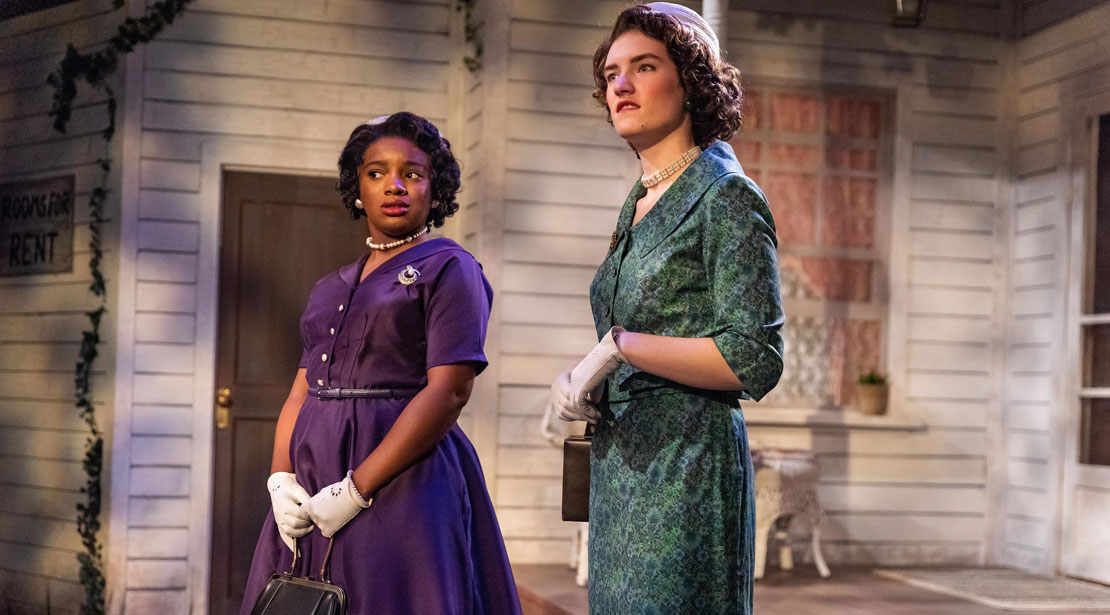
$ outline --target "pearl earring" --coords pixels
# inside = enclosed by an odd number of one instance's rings
[[[355,207],[359,209],[363,209],[363,205],[362,201],[358,198],[356,198],[354,202]]]

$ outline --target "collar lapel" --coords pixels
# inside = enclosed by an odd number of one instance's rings
[[[646,190],[642,185],[638,179],[634,185],[620,211],[616,227],[610,247],[609,256],[622,252],[624,243],[627,239],[628,231],[631,226],[635,213],[636,203],[646,194]]]
[[[694,205],[717,179],[731,171],[742,172],[731,148],[727,143],[716,141],[695,160],[664,193],[651,210],[636,225],[637,239],[637,256],[642,257],[648,254],[673,232],[683,222]]]
[[[343,266],[338,270],[338,274],[341,280],[346,284],[349,289],[354,289],[358,284],[361,272],[369,257],[369,252],[362,255],[356,262]]]
[[[612,326],[613,305],[620,267],[627,251],[628,233],[638,200],[643,197],[646,192],[637,179],[620,211],[607,255],[600,267],[591,286],[591,300],[594,305],[604,309],[595,311],[595,323],[600,333]]]
[[[417,259],[426,257],[450,249],[463,249],[457,243],[448,238],[437,237],[425,241],[388,259],[376,268],[370,275],[395,271],[399,268],[411,263]],[[342,281],[351,289],[355,288],[359,282],[359,278],[369,256],[369,251],[355,262],[344,266],[339,269],[338,274]]]

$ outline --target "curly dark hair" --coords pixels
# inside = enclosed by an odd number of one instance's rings
[[[451,150],[450,144],[440,133],[436,126],[424,118],[408,112],[397,112],[380,122],[361,124],[353,130],[338,159],[339,179],[336,185],[344,204],[354,220],[366,213],[355,206],[355,201],[359,196],[359,183],[358,168],[363,162],[364,153],[372,143],[383,137],[398,137],[407,139],[428,155],[430,168],[430,197],[432,205],[427,222],[430,226],[439,227],[460,208],[455,198],[460,186],[460,167]]]
[[[704,149],[717,139],[728,140],[739,129],[742,119],[741,113],[742,93],[739,69],[718,58],[716,51],[707,49],[706,45],[673,17],[642,5],[628,8],[620,13],[609,36],[598,46],[593,59],[593,74],[595,82],[594,100],[606,111],[606,119],[612,124],[612,117],[606,101],[607,84],[604,74],[605,62],[613,42],[626,32],[637,31],[664,44],[671,60],[675,63],[692,122],[693,137],[696,144]]]

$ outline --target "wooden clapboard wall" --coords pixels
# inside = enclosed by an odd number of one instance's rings
[[[96,159],[106,154],[100,132],[108,125],[104,98],[81,88],[66,135],[54,132],[49,114],[53,91],[45,82],[70,42],[83,51],[106,41],[122,17],[109,0],[88,0],[0,21],[0,182],[68,175],[75,175],[74,259],[72,272],[0,278],[0,481],[6,494],[0,501],[0,611],[23,613],[76,613],[83,597],[75,554],[83,550],[77,533],[75,504],[84,498],[79,492],[86,478],[81,466],[86,430],[74,405],[73,376],[83,329],[89,328],[85,313],[98,305],[89,291],[88,198],[101,179]],[[104,229],[105,258],[101,264],[110,290],[109,315],[102,320],[100,353],[93,378],[94,401],[101,427],[110,430],[113,389],[114,322],[117,257],[117,200],[109,198]],[[117,164],[110,181],[113,192],[118,186],[118,138],[111,153]],[[113,78],[111,85],[122,98],[121,79]]]
[[[889,3],[882,0],[862,0],[854,2],[825,2],[821,0],[796,0],[789,2],[779,2],[775,0],[732,0],[729,8],[758,12],[767,18],[782,17],[844,21],[884,28],[889,24]],[[1002,20],[1006,9],[1003,0],[929,0],[927,8],[926,21],[920,26],[923,30],[938,32],[962,32],[978,34],[997,35],[1002,31]]]
[[[1055,572],[1058,564],[1063,438],[1075,436],[1063,433],[1065,406],[1070,391],[1062,367],[1068,363],[1064,344],[1066,313],[1065,297],[1070,275],[1081,275],[1068,269],[1069,222],[1072,197],[1072,140],[1076,119],[1070,109],[1075,100],[1107,89],[1110,82],[1109,6],[1108,3],[1021,40],[1017,45],[1015,91],[1017,121],[1013,139],[1014,206],[1009,263],[1009,295],[1006,430],[1006,512],[1004,562],[1043,573]]]
[[[1089,9],[1105,4],[1105,0],[1020,0],[1020,26],[1022,35],[1028,35],[1064,21]]]
[[[454,13],[448,1],[419,3],[347,0],[323,3],[288,0],[195,1],[179,21],[140,52],[141,109],[134,120],[139,123],[133,282],[133,338],[129,349],[135,368],[130,406],[131,426],[129,501],[113,502],[128,507],[126,555],[120,559],[127,578],[124,613],[204,611],[206,602],[208,501],[205,494],[210,447],[197,424],[212,412],[211,373],[198,373],[197,365],[213,366],[212,341],[200,333],[214,329],[198,317],[198,301],[207,303],[212,248],[219,241],[201,234],[211,221],[205,212],[219,211],[205,182],[218,182],[219,168],[204,176],[205,154],[236,144],[256,144],[268,152],[265,159],[251,157],[236,162],[256,167],[275,167],[290,173],[327,171],[334,163],[299,169],[301,154],[286,159],[282,152],[334,150],[334,161],[354,125],[376,116],[407,108],[444,127],[448,118],[449,24]]]
[[[896,96],[893,195],[890,327],[896,337],[889,352],[897,413],[920,417],[928,431],[754,428],[751,434],[765,444],[815,447],[822,463],[821,495],[831,515],[826,544],[830,556],[837,562],[942,563],[985,561],[990,510],[987,464],[990,420],[1000,406],[996,381],[1001,372],[1002,263],[1000,142],[1000,60],[1006,47],[996,36],[999,2],[938,3],[924,29],[908,32],[887,27],[884,3],[790,3],[734,2],[729,25],[728,52],[752,84],[852,85],[889,91]],[[616,214],[637,171],[637,161],[606,123],[591,99],[590,56],[624,2],[514,2],[511,21],[504,252],[498,511],[513,562],[565,562],[573,527],[558,520],[560,451],[539,437],[538,425],[551,379],[595,342],[587,295],[589,282],[607,247]],[[969,20],[957,7],[982,17]],[[822,15],[802,18],[789,12]]]

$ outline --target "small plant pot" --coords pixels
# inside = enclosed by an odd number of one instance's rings
[[[886,383],[878,384],[868,384],[856,383],[856,405],[859,412],[864,415],[880,415],[885,414],[888,400],[888,386]]]

